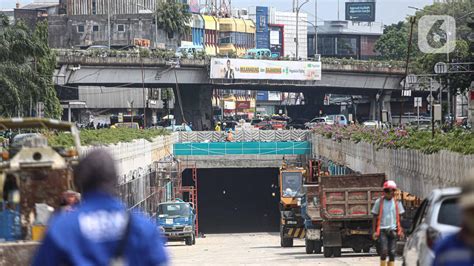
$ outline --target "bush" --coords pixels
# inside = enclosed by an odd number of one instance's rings
[[[436,132],[435,138],[431,138],[431,131],[420,131],[413,129],[396,128],[388,129],[381,129],[367,128],[357,125],[353,125],[345,127],[334,125],[321,125],[314,128],[313,131],[327,138],[337,141],[350,140],[356,143],[363,141],[374,145],[378,148],[389,148],[396,149],[401,148],[419,150],[427,154],[437,153],[441,150],[447,150],[464,154],[474,154],[474,133],[458,128],[445,133],[441,131]]]
[[[130,142],[136,139],[145,139],[149,141],[158,136],[169,135],[169,131],[162,129],[144,129],[114,128],[106,128],[108,129],[88,130],[81,130],[80,133],[81,145],[85,146],[90,145],[97,145],[116,144],[120,142]],[[71,134],[62,132],[58,133],[51,132],[47,135],[49,144],[54,147],[58,146],[67,147],[73,146],[73,140]]]

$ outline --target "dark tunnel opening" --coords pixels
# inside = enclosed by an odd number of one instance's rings
[[[280,216],[278,205],[280,200],[279,196],[278,179],[279,168],[233,168],[231,169],[198,169],[198,201],[199,223],[199,231],[205,234],[216,233],[235,233],[258,232],[278,232]],[[183,174],[183,185],[192,185],[191,172],[188,168]]]

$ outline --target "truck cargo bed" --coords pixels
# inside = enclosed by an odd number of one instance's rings
[[[320,176],[321,205],[321,215],[326,221],[331,220],[359,220],[372,218],[371,212],[372,206],[377,198],[382,195],[382,186],[385,179],[385,174],[350,174],[352,175],[332,176]]]

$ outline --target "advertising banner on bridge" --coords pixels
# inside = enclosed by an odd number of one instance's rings
[[[267,80],[295,80],[302,81],[321,80],[321,62],[305,61],[286,61],[264,60],[242,59],[216,58],[212,58],[211,62],[210,79],[244,79]]]

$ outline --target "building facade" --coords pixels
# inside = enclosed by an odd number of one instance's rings
[[[297,47],[296,39],[296,35],[297,22],[298,24],[298,57],[304,59],[308,58],[307,53],[308,53],[307,46],[307,13],[299,13],[298,19],[297,21],[296,13],[291,12],[287,12],[275,11],[274,16],[270,15],[270,23],[275,24],[284,25],[284,56],[288,56],[292,58],[296,57],[296,45]]]
[[[318,54],[324,57],[347,58],[366,60],[376,57],[375,44],[378,39],[383,33],[383,25],[380,23],[371,23],[368,25],[361,25],[347,21],[325,21],[323,25],[317,27],[317,40]],[[314,57],[315,52],[315,38],[314,27],[308,27],[308,53],[309,57]]]

